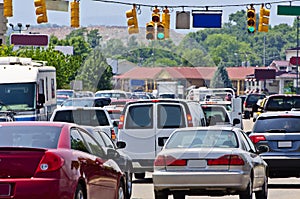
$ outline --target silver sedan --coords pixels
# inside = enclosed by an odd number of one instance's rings
[[[153,179],[155,199],[166,199],[172,194],[175,199],[185,198],[186,195],[207,195],[211,196],[238,195],[240,199],[251,199],[254,192],[257,199],[267,199],[268,191],[267,184],[268,180],[267,173],[267,164],[259,155],[259,153],[251,141],[241,129],[232,127],[223,127],[217,126],[215,127],[207,127],[185,128],[174,131],[165,144],[162,150],[157,156],[154,165]],[[162,147],[164,140],[159,140]]]

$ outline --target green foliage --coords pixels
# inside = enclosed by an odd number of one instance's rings
[[[232,84],[230,79],[229,78],[227,71],[225,68],[225,67],[222,62],[221,62],[218,67],[217,70],[214,75],[213,78],[210,83],[210,87],[215,88],[232,88]]]

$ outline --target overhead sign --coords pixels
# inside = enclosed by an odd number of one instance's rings
[[[278,5],[277,8],[277,14],[280,15],[298,16],[300,16],[300,6],[290,6]]]
[[[274,69],[255,69],[254,76],[255,79],[259,80],[274,79],[276,78],[276,70]]]
[[[49,10],[59,11],[68,12],[69,5],[69,1],[57,0],[46,0],[46,9]]]
[[[221,28],[222,20],[222,15],[221,11],[193,11],[192,16],[193,14],[193,27],[196,28]]]
[[[18,46],[48,46],[49,40],[49,36],[45,34],[11,34],[10,39],[10,44],[12,44]]]
[[[294,57],[294,56],[290,58],[290,64],[295,65],[300,65],[300,57]]]
[[[190,13],[189,11],[185,12],[187,11],[176,11],[176,29],[190,29]]]

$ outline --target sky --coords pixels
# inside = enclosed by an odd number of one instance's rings
[[[230,14],[240,10],[246,10],[246,5],[249,4],[249,0],[211,0],[207,1],[199,0],[143,0],[116,0],[119,2],[124,2],[132,4],[157,5],[162,7],[167,6],[181,6],[170,10],[171,18],[171,29],[175,29],[176,11],[182,11],[184,6],[198,6],[194,8],[186,7],[183,11],[202,10],[199,6],[207,6],[211,9],[222,10],[222,23],[227,22]],[[107,3],[100,2],[96,0],[80,0],[80,25],[83,26],[96,25],[119,26],[127,26],[126,11],[132,9],[131,5]],[[35,9],[34,4],[34,0],[13,0],[13,17],[8,18],[8,23],[16,24],[18,23],[34,25],[38,25],[36,21]],[[282,0],[267,0],[261,1],[257,0],[253,0],[250,2],[255,4],[266,3],[271,3],[270,13],[270,23],[272,26],[284,23],[292,24],[295,18],[294,16],[281,16],[277,15],[277,5],[291,5],[287,2],[282,2]],[[62,25],[70,25],[70,12],[48,11],[48,23]],[[144,27],[147,22],[151,21],[151,8],[146,6],[140,6],[141,13],[138,17],[138,21],[139,27]],[[298,2],[292,2],[292,6],[300,6],[300,1]],[[260,5],[255,5],[256,12],[259,12]],[[230,6],[222,7],[225,5],[239,5],[237,6]],[[213,8],[208,6],[222,6]],[[190,31],[196,30],[192,28]],[[245,17],[245,24],[246,22],[246,15]],[[4,0],[0,0],[1,3]]]

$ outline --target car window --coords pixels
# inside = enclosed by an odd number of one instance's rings
[[[241,133],[240,132],[241,136],[242,145],[244,149],[245,150],[249,152],[255,152],[256,150],[256,149],[252,142],[247,135],[242,132]]]
[[[274,133],[279,132],[284,132],[288,133],[293,132],[299,132],[300,134],[300,117],[296,116],[289,116],[287,117],[260,117],[255,123],[253,127],[253,132],[258,133],[266,133],[270,132]]]
[[[266,103],[265,110],[270,111],[287,111],[292,109],[293,108],[300,108],[300,96],[270,96],[267,101]]]
[[[104,157],[104,152],[97,142],[87,133],[83,131],[80,130],[80,132],[86,142],[90,148],[92,152],[92,154],[97,156],[100,157]]]
[[[1,137],[0,142],[0,146],[12,146],[28,147],[51,148],[57,148],[57,145],[61,130],[61,127],[39,126],[1,126],[0,129],[0,133]]]
[[[70,137],[71,145],[71,149],[78,150],[83,152],[90,153],[90,150],[89,152],[88,148],[85,143],[82,137],[78,131],[77,129],[71,129]]]
[[[149,104],[150,105],[144,105],[130,106],[128,109],[128,113],[126,119],[126,123],[125,128],[132,129],[138,129],[142,128],[146,129],[153,128],[153,105]]]
[[[95,139],[98,143],[99,145],[105,147],[106,145],[103,139],[98,130],[93,130],[93,133],[92,134]]]
[[[105,142],[105,146],[111,148],[115,148],[115,146],[112,141],[106,133],[102,132],[103,133],[99,132],[98,133],[100,134],[104,141]]]
[[[158,117],[158,128],[181,128],[186,126],[185,115],[185,113],[182,106],[174,104],[175,105],[163,104],[158,104],[157,109]]]

